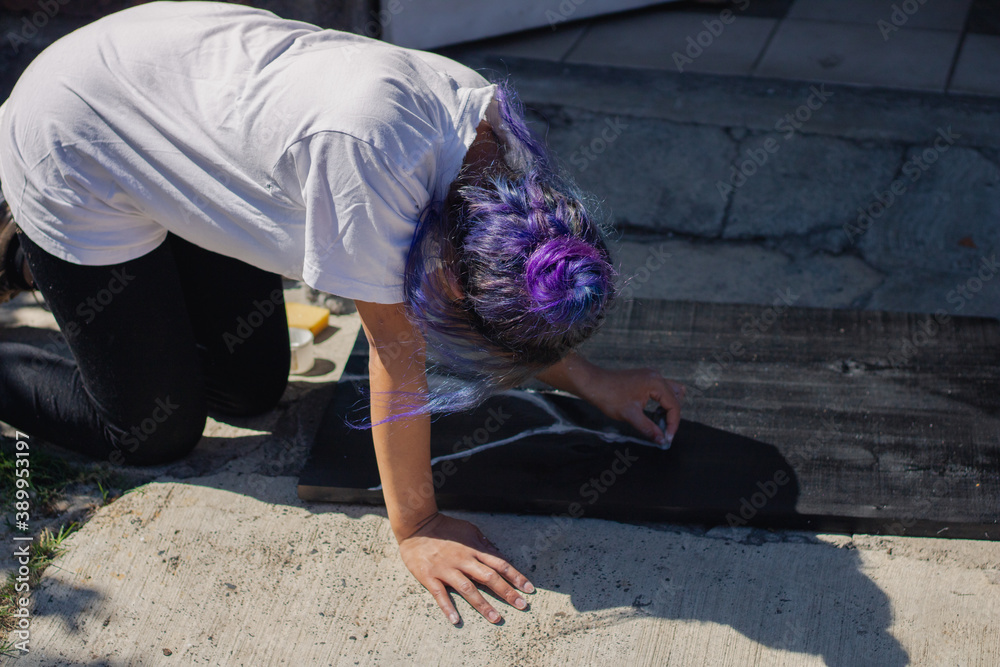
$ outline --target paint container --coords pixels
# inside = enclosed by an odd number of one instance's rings
[[[308,329],[293,328],[289,328],[289,335],[291,354],[291,359],[290,372],[293,374],[304,374],[311,370],[314,364],[315,359],[313,334]]]

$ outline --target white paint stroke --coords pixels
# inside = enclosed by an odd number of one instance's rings
[[[556,420],[554,424],[525,431],[498,441],[485,443],[481,445],[450,454],[431,458],[431,466],[441,462],[466,457],[530,437],[545,434],[563,434],[571,432],[591,433],[607,443],[631,443],[663,450],[669,449],[671,443],[669,441],[662,447],[654,442],[641,438],[591,429],[573,424],[566,419],[548,402],[535,392],[524,390],[510,390],[496,394],[526,400],[541,408],[547,414]],[[382,484],[368,488],[369,492],[382,490]]]

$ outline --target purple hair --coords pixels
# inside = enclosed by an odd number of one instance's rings
[[[473,183],[459,174],[446,201],[428,207],[421,218],[408,255],[404,280],[407,315],[426,340],[429,366],[435,377],[428,396],[410,397],[404,415],[462,410],[475,406],[493,392],[517,386],[560,359],[597,329],[615,293],[615,275],[602,228],[588,213],[574,184],[558,171],[543,144],[532,135],[525,122],[522,109],[513,91],[501,82],[495,95],[506,140],[501,146],[503,164],[484,181]]]

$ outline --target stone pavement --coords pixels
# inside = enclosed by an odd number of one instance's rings
[[[548,15],[548,27],[470,44],[464,49],[482,53],[582,64],[676,72],[746,76],[991,96],[1000,96],[1000,72],[992,65],[1000,55],[1000,8],[990,0],[724,0],[673,2],[619,14],[584,19],[576,8],[584,4],[579,0],[562,0]]]
[[[997,255],[1000,243],[1000,99],[859,88],[848,86],[567,64],[508,56],[499,57],[465,49],[447,52],[482,71],[509,78],[522,97],[539,130],[581,188],[595,196],[624,246],[622,273],[628,277],[637,271],[636,256],[656,245],[675,253],[636,293],[663,298],[746,302],[748,292],[771,295],[746,277],[766,272],[776,287],[801,287],[810,293],[806,305],[1000,316],[1000,285]]]

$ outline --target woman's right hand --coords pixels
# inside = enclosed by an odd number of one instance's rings
[[[461,620],[446,588],[453,588],[490,622],[499,623],[502,617],[477,588],[476,583],[485,585],[499,597],[516,608],[524,610],[528,604],[519,591],[530,594],[535,590],[526,577],[507,562],[492,543],[471,523],[438,513],[412,534],[399,542],[400,554],[408,569],[431,594],[451,623],[456,624]]]

